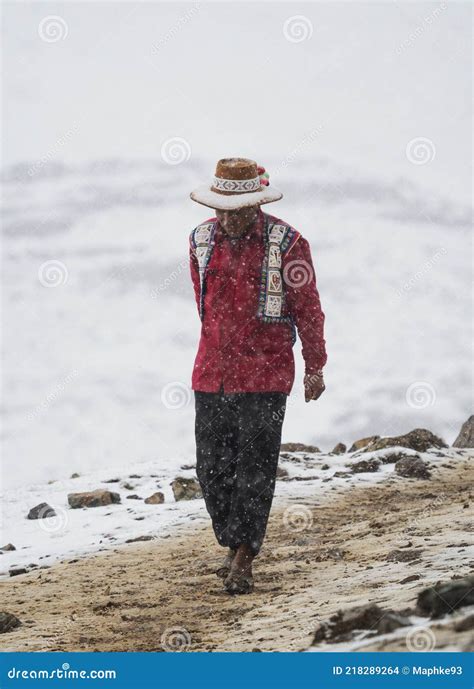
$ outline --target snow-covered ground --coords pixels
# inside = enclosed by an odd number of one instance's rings
[[[11,489],[2,498],[4,513],[2,530],[3,546],[10,541],[17,549],[13,551],[5,551],[0,557],[0,576],[7,576],[11,567],[50,565],[56,561],[116,547],[129,539],[147,536],[154,538],[169,538],[175,528],[209,521],[203,499],[175,502],[170,483],[177,476],[190,477],[196,474],[192,467],[181,469],[179,458],[175,458],[166,464],[162,462],[132,463],[110,470],[99,469],[82,476]],[[389,450],[328,456],[322,453],[287,453],[287,458],[280,458],[280,467],[286,469],[289,477],[276,481],[275,506],[292,501],[288,518],[303,523],[310,513],[303,504],[300,511],[296,500],[317,496],[322,500],[333,491],[345,490],[365,484],[374,484],[393,474],[393,464],[382,464],[376,473],[351,473],[351,465],[358,460],[383,456],[399,449],[406,454],[417,454],[406,448],[389,448]],[[120,493],[121,503],[94,508],[70,509],[67,494],[98,489],[105,489]],[[448,449],[439,457],[436,450],[418,454],[434,466],[441,465],[449,456],[458,457],[467,451]],[[44,502],[53,507],[57,516],[36,520],[26,519],[30,508]],[[164,494],[165,502],[159,505],[145,504],[143,500],[158,490]],[[128,499],[126,495],[138,495],[140,499]],[[346,476],[334,476],[339,471]]]

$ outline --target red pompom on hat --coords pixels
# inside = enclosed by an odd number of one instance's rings
[[[268,186],[269,184],[269,174],[268,174],[263,166],[257,166],[257,171],[260,178],[260,184],[264,186]]]

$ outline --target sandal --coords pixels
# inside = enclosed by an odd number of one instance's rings
[[[224,580],[224,585],[227,592],[232,595],[239,594],[247,594],[251,593],[254,589],[254,581],[252,576],[247,576],[241,575],[231,574]]]

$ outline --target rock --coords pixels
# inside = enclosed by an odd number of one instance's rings
[[[343,550],[337,547],[332,547],[334,548],[329,548],[326,552],[327,557],[336,561],[341,560],[343,560],[345,555],[346,551]]]
[[[280,466],[277,467],[276,477],[279,478],[288,477],[289,475],[288,471],[284,468]]]
[[[75,472],[71,474],[70,478],[73,479],[80,477],[80,474],[76,472]]]
[[[398,461],[405,458],[420,458],[419,455],[412,455],[402,452],[389,452],[388,454],[380,456],[380,454],[378,457],[383,464],[394,464]]]
[[[9,572],[10,577],[11,577],[27,573],[27,569],[23,567],[16,567],[10,569]]]
[[[45,502],[43,502],[30,509],[26,519],[39,519],[56,516],[55,510],[49,505]]]
[[[129,475],[129,478],[134,479],[138,479],[142,478],[142,476],[137,474],[133,474]]]
[[[443,448],[447,447],[443,440],[432,433],[428,430],[419,428],[421,429],[415,429],[406,434],[398,436],[380,438],[375,440],[364,448],[364,452],[373,451],[396,446],[406,447],[414,450],[418,452],[426,452],[430,447]]]
[[[409,583],[413,581],[419,580],[421,577],[421,575],[419,574],[414,574],[406,577],[399,582],[400,584],[404,584]]]
[[[338,471],[334,473],[333,477],[336,478],[347,478],[351,477],[351,473],[350,472]]]
[[[21,625],[21,621],[14,615],[10,613],[2,611],[0,614],[0,633],[6,633]]]
[[[68,494],[68,502],[71,508],[75,509],[78,508],[88,508],[120,503],[121,499],[119,493],[101,489],[96,489],[98,490],[76,493],[72,493]]]
[[[455,631],[460,632],[474,630],[474,613],[466,617],[455,624],[454,627]]]
[[[334,447],[330,454],[337,454],[335,455],[344,454],[347,450],[346,446],[345,444],[340,442]]]
[[[441,582],[420,592],[418,596],[417,603],[418,608],[425,613],[430,614],[432,618],[436,618],[457,608],[474,604],[474,574],[466,577],[446,582]]]
[[[399,628],[409,626],[412,624],[409,618],[401,614],[394,611],[387,611],[379,621],[377,625],[377,632],[380,634],[385,634],[390,633],[394,631]]]
[[[411,549],[409,550],[393,550],[389,552],[386,558],[387,561],[400,562],[409,562],[414,560],[419,559],[422,553],[422,549]]]
[[[154,540],[153,539],[154,537],[150,535],[142,535],[144,536],[140,536],[133,538],[128,539],[124,542],[129,543]]]
[[[352,446],[350,447],[349,452],[354,452],[358,450],[362,449],[371,443],[372,443],[376,441],[381,437],[377,435],[373,435],[375,436],[371,436],[360,439],[354,442]]]
[[[12,551],[16,550],[16,547],[11,543],[9,543],[4,546],[0,548],[1,551]]]
[[[383,615],[383,611],[375,604],[359,606],[345,611],[339,611],[335,614],[331,616],[328,622],[322,623],[315,633],[313,644],[323,640],[333,640],[342,641],[350,639],[354,630],[369,629],[374,629]]]
[[[177,477],[171,484],[174,496],[176,501],[195,499],[202,498],[202,492],[199,484],[196,479],[192,478]]]
[[[135,490],[136,486],[132,484],[129,482],[125,481],[122,485],[122,487],[126,490]]]
[[[298,452],[319,453],[321,450],[316,446],[308,445],[301,443],[286,443],[282,444],[280,450],[287,452]]]
[[[467,420],[462,426],[460,431],[456,439],[453,444],[453,447],[462,448],[474,448],[474,415],[471,415]]]
[[[326,463],[321,466],[321,470],[326,470],[330,469],[330,465]]]
[[[118,478],[113,478],[102,481],[105,483],[116,483],[120,482],[120,479]]]
[[[407,478],[429,479],[431,475],[428,465],[421,458],[407,456],[397,461],[394,468],[396,473],[400,476]]]
[[[351,469],[353,473],[357,473],[374,472],[378,471],[382,463],[379,459],[373,458],[369,459],[361,460],[351,465]]]
[[[384,610],[375,604],[367,604],[344,611],[339,611],[326,622],[322,623],[316,631],[314,636],[313,643],[317,643],[324,640],[329,641],[341,642],[350,640],[353,636],[354,632],[362,630],[369,630],[374,634],[384,634],[389,633],[401,627],[408,627],[411,623],[409,617],[391,610]]]
[[[139,500],[142,498],[138,495],[136,494],[126,495],[126,499],[130,499]]]
[[[183,470],[191,470],[195,469],[196,465],[194,464],[183,464],[185,465],[181,465],[180,469]]]
[[[474,635],[471,636],[471,637],[465,645],[461,648],[461,652],[468,653],[473,653],[474,651]]]
[[[162,492],[155,492],[144,500],[145,504],[160,504],[164,503],[165,500],[164,495]]]

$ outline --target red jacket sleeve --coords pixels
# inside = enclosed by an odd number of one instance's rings
[[[198,312],[199,314],[200,300],[200,287],[199,268],[197,259],[191,240],[190,241],[189,248],[190,270],[195,296]]]
[[[295,322],[302,345],[302,353],[305,363],[305,373],[312,374],[321,371],[327,360],[327,356],[324,335],[324,325],[325,317],[321,307],[319,295],[316,284],[316,276],[312,260],[310,247],[308,241],[300,235],[295,244],[282,257],[283,278],[287,304],[290,312]]]

